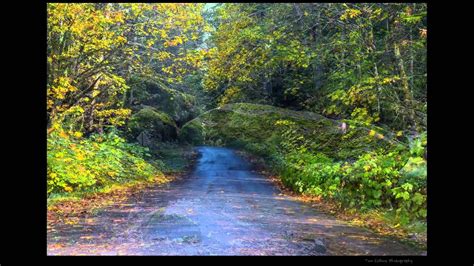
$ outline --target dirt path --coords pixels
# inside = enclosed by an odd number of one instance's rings
[[[264,177],[250,170],[250,165],[230,149],[211,147],[197,147],[200,156],[194,171],[190,177],[167,185],[144,191],[142,196],[125,203],[115,204],[90,217],[85,217],[81,223],[69,225],[63,224],[54,226],[48,230],[48,255],[90,254],[114,255],[118,254],[137,255],[419,255],[423,252],[391,240],[385,239],[372,233],[366,229],[355,227],[319,212],[310,206],[281,195],[277,188]]]

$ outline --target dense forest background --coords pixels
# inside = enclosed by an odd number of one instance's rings
[[[254,124],[237,122],[241,132],[231,138],[240,140],[241,147],[260,155],[281,175],[286,185],[297,191],[336,201],[343,207],[358,207],[394,211],[397,223],[407,224],[411,220],[423,221],[426,216],[427,5],[422,3],[400,4],[285,3],[271,4],[256,3],[236,4],[107,4],[103,3],[69,4],[48,4],[47,51],[48,193],[51,197],[77,192],[94,191],[110,184],[138,180],[163,181],[175,165],[168,162],[167,153],[193,142],[192,130],[183,130],[190,121],[217,108],[230,108],[237,102],[241,112],[258,112],[255,103],[290,111],[318,113],[331,120],[340,121],[343,134],[365,129],[364,139],[358,138],[357,146],[342,146],[336,143],[350,143],[352,136],[341,136],[330,149],[339,151],[333,155],[315,144],[317,137],[308,133],[311,123],[302,128],[294,128],[305,124],[285,119],[273,121],[281,139],[252,139],[243,135],[246,130],[263,123],[264,117]],[[351,152],[371,145],[372,138],[389,144],[359,153]],[[214,123],[223,124],[235,118],[214,118]],[[222,145],[230,143],[224,139],[214,140],[211,144]],[[221,137],[231,125],[220,129]]]

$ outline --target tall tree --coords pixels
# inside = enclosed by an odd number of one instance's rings
[[[198,40],[206,23],[201,15],[202,4],[123,4],[83,3],[79,4],[49,3],[48,8],[48,70],[47,97],[48,119],[50,126],[54,126],[54,121],[61,123],[67,116],[71,126],[87,132],[100,131],[105,124],[122,125],[131,111],[125,107],[124,94],[130,88],[126,81],[133,75],[146,76],[167,84],[181,82],[183,76],[198,64],[203,54],[192,50],[197,46],[189,44]]]

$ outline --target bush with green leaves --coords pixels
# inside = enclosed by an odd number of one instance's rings
[[[277,168],[285,185],[300,193],[336,200],[344,207],[358,208],[363,211],[376,208],[395,209],[401,222],[407,222],[412,218],[426,218],[426,174],[408,176],[403,170],[415,157],[409,157],[407,162],[407,155],[397,151],[385,152],[380,150],[361,155],[355,162],[337,162],[323,154],[304,151],[294,151],[284,155]],[[419,169],[417,171],[424,171]]]
[[[92,135],[88,138],[83,138],[79,132],[67,132],[60,128],[48,134],[47,145],[47,184],[48,194],[77,191],[83,191],[100,188],[108,184],[126,182],[132,180],[149,180],[162,175],[161,170],[162,164],[156,161],[151,163],[144,159],[149,156],[147,149],[134,144],[126,143],[124,139],[117,135],[117,132],[113,130],[106,134],[96,134]]]
[[[286,128],[281,134],[282,138],[278,158],[272,162],[285,185],[300,193],[336,200],[344,207],[357,208],[363,211],[371,209],[381,208],[389,210],[394,210],[400,223],[405,224],[414,219],[426,219],[426,161],[423,157],[426,145],[426,133],[420,135],[409,140],[409,145],[395,145],[390,149],[379,148],[360,155],[354,160],[336,160],[314,149],[314,144],[296,131],[293,123],[283,121],[278,123]]]
[[[395,152],[384,153],[382,150],[365,154],[360,156],[358,160],[351,164],[346,164],[343,168],[343,185],[344,197],[343,201],[351,207],[360,206],[363,208],[370,208],[382,206],[391,206],[391,187],[398,181],[399,169],[403,166],[403,162],[401,156]]]
[[[392,192],[398,203],[397,213],[406,221],[410,219],[409,215],[413,216],[425,218],[427,214],[426,206],[427,196],[427,189],[426,185],[427,177],[427,161],[425,157],[425,154],[427,142],[427,135],[426,132],[408,141],[410,145],[409,156],[406,163],[400,171],[399,187],[394,188]]]
[[[285,156],[284,164],[281,168],[282,178],[283,182],[297,191],[301,193],[309,194],[318,196],[329,197],[333,196],[336,192],[340,182],[340,178],[338,176],[340,167],[340,163],[334,163],[332,159],[321,153],[314,154],[304,151],[293,151]]]

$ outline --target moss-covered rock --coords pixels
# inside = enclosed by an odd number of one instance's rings
[[[381,148],[387,148],[396,144],[395,141],[391,140],[386,132],[380,128],[361,126],[352,121],[347,120],[343,121],[332,120],[316,113],[295,111],[266,105],[242,103],[224,105],[223,107],[211,110],[201,115],[184,125],[180,133],[180,139],[189,143],[198,144],[224,145],[245,148],[255,153],[263,155],[273,154],[275,150],[283,149],[282,142],[291,135],[297,139],[293,141],[304,143],[313,150],[323,153],[333,158],[344,160],[354,158],[370,150]],[[342,121],[348,125],[348,129],[344,134],[340,128]]]
[[[140,134],[144,134],[153,141],[168,141],[175,140],[177,136],[177,128],[175,123],[169,115],[154,108],[150,107],[145,107],[133,115],[128,122],[127,127],[129,130],[129,138],[136,139]]]
[[[142,78],[135,77],[130,80],[131,86],[131,91],[133,91],[133,99],[131,108],[136,110],[141,109],[143,105],[152,107],[167,114],[179,125],[181,125],[195,117],[198,113],[200,111],[196,103],[196,100],[194,96],[168,87],[160,82]]]

